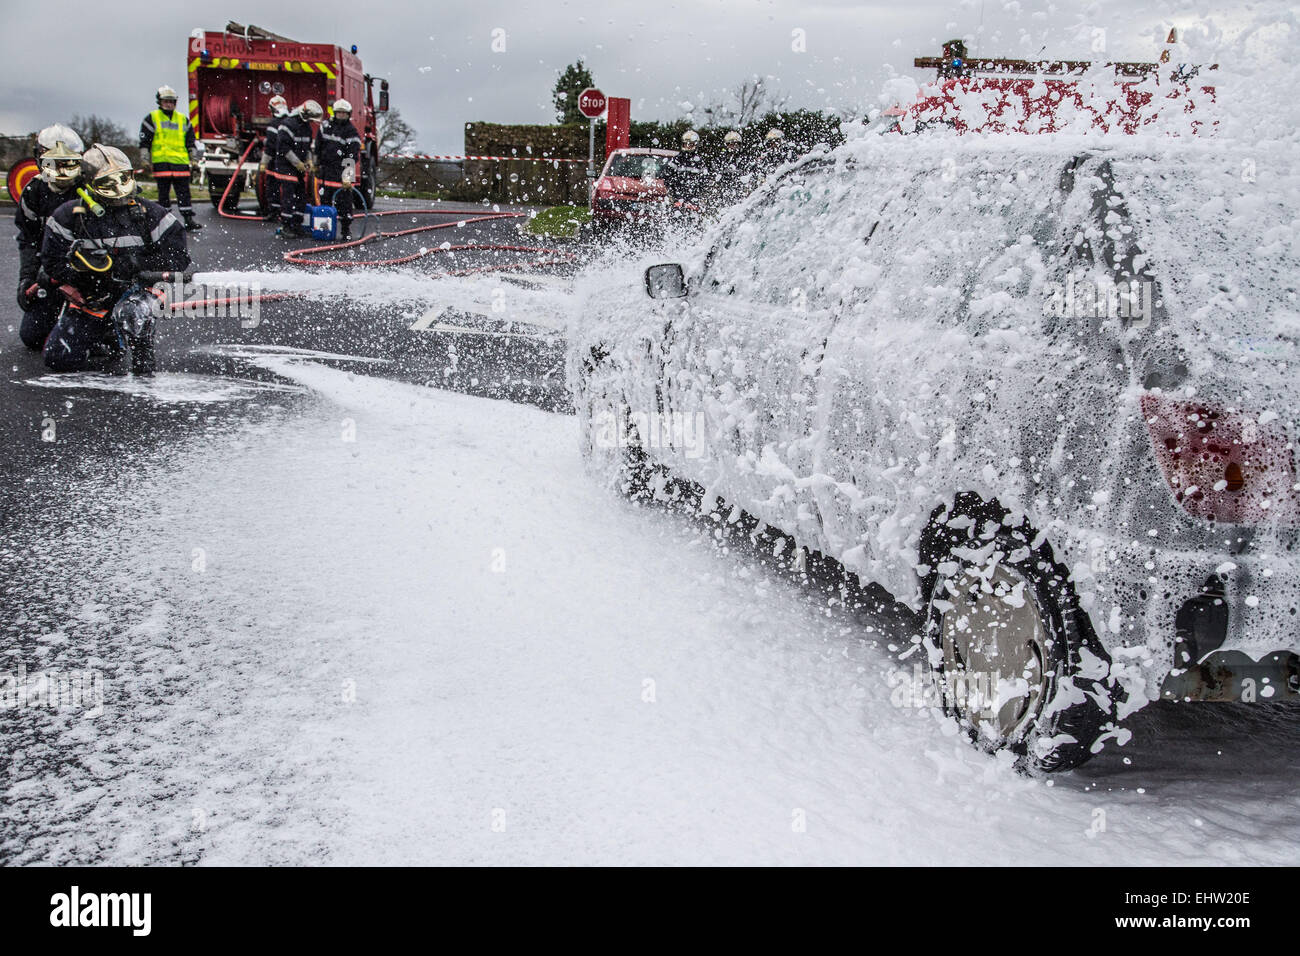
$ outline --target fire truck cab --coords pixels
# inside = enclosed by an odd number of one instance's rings
[[[190,120],[204,149],[203,171],[215,207],[226,193],[225,208],[232,211],[244,190],[256,193],[260,211],[266,212],[267,177],[258,174],[266,130],[273,117],[268,101],[277,94],[285,97],[291,111],[308,99],[315,99],[328,111],[335,99],[347,99],[354,107],[352,122],[362,137],[363,148],[358,186],[368,206],[373,205],[378,161],[377,113],[388,111],[388,82],[365,73],[354,45],[350,49],[328,44],[301,43],[251,25],[245,26],[231,21],[222,32],[197,29],[191,34],[187,61]]]

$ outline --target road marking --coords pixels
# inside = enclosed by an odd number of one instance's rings
[[[457,326],[446,323],[439,323],[435,325],[425,327],[422,331],[428,331],[491,337],[521,337],[539,339],[544,337],[535,333],[499,331],[497,330],[477,329],[461,326]]]
[[[433,332],[506,338],[510,337],[529,338],[546,341],[558,338],[560,332],[536,324],[497,319],[481,313],[468,312],[449,306],[439,307],[435,306],[425,312],[407,329],[418,332]],[[454,316],[465,316],[473,320],[478,319],[497,328],[478,327],[440,320],[449,313]],[[517,324],[528,326],[535,331],[514,331],[500,326],[512,326]]]
[[[428,310],[408,328],[412,331],[427,331],[432,323],[447,309],[435,307]]]

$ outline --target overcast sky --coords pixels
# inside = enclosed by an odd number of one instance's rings
[[[227,19],[252,23],[302,41],[358,45],[366,70],[391,79],[393,104],[418,131],[418,143],[426,152],[459,154],[463,147],[463,126],[467,121],[552,122],[551,89],[559,69],[581,56],[606,94],[631,97],[633,119],[673,118],[684,106],[718,100],[749,75],[760,74],[789,96],[789,106],[832,107],[874,105],[891,70],[921,79],[929,74],[911,69],[912,57],[937,54],[942,40],[963,34],[975,39],[972,54],[1154,60],[1164,31],[1181,10],[1171,0],[1074,2],[1039,0],[913,0],[867,3],[839,0],[807,4],[789,0],[565,0],[431,4],[424,0],[361,3],[326,0],[219,0],[205,16],[179,4],[53,2],[7,3],[0,59],[0,133],[25,133],[80,112],[105,114],[134,131],[153,104],[153,91],[164,82],[184,91],[187,39],[193,28],[221,29]],[[494,30],[504,30],[505,52],[492,51]],[[1104,54],[1090,52],[1103,29]],[[1211,0],[1208,13],[1235,4]],[[796,52],[797,31],[801,31],[806,50]]]

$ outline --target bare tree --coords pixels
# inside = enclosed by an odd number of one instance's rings
[[[381,156],[400,153],[414,145],[417,132],[402,118],[399,109],[392,109],[387,112],[379,114],[377,133],[378,143],[378,150]]]
[[[131,136],[123,126],[106,117],[95,114],[83,115],[75,114],[67,124],[81,136],[85,145],[89,147],[95,142],[122,148],[136,147],[137,137]]]
[[[770,112],[780,112],[785,106],[789,98],[787,94],[771,90],[762,77],[754,76],[733,89],[732,94],[735,105],[736,125],[747,126],[763,115]]]
[[[700,111],[705,118],[705,125],[710,126],[720,125],[734,127],[748,126],[764,115],[782,110],[788,101],[788,95],[771,89],[763,77],[755,75],[730,90],[726,98],[712,102]]]

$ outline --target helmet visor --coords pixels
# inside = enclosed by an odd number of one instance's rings
[[[110,201],[118,201],[128,199],[134,195],[135,189],[134,175],[132,170],[119,170],[105,173],[95,178],[92,183],[92,189],[98,195]]]
[[[65,187],[71,184],[79,177],[81,170],[81,159],[57,158],[47,158],[41,158],[40,164],[42,177],[49,185]]]

